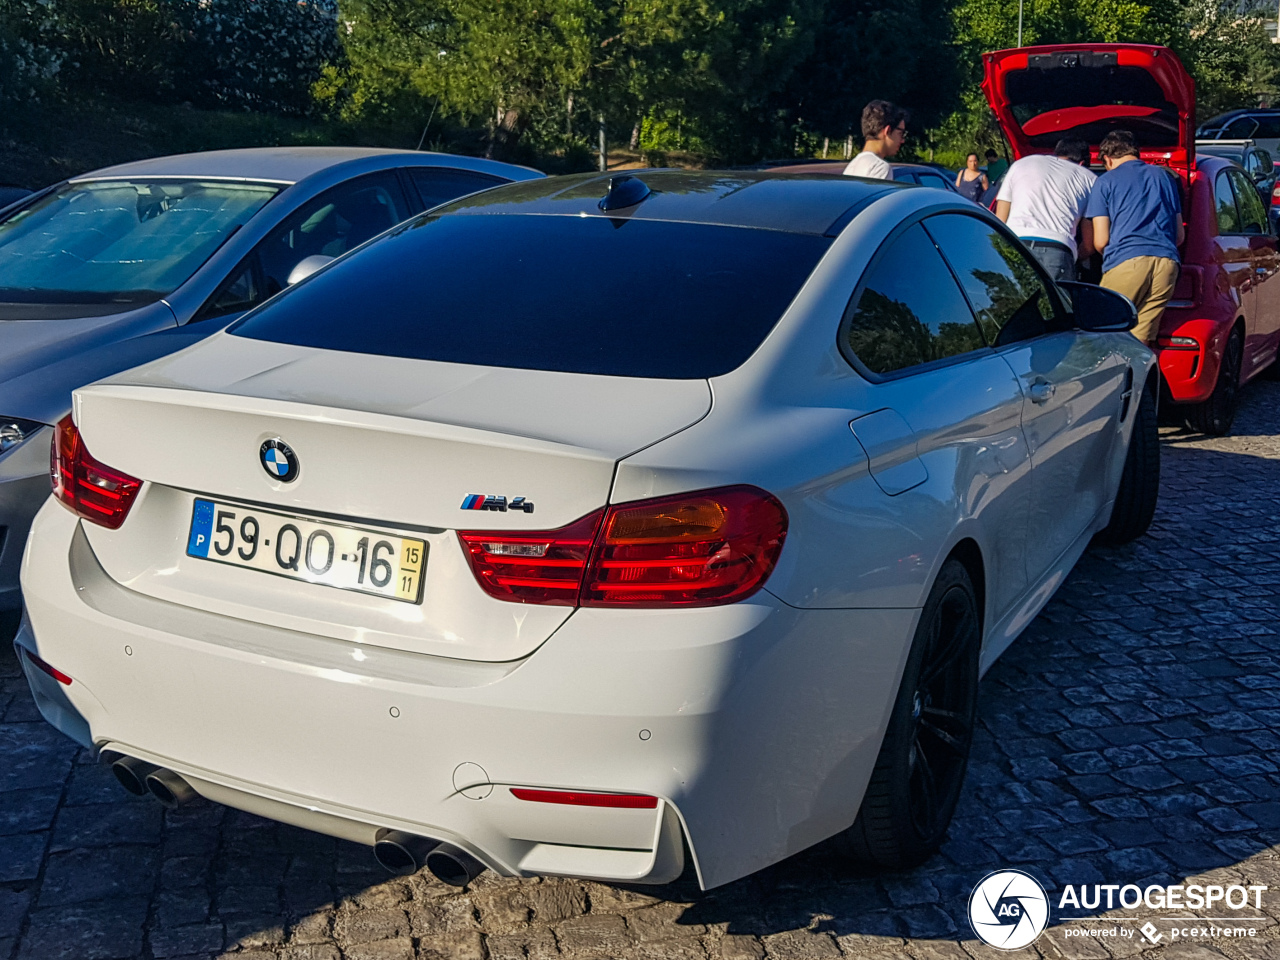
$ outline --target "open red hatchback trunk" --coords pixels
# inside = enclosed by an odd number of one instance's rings
[[[1112,129],[1127,129],[1135,135],[1144,161],[1173,167],[1188,178],[1194,166],[1194,82],[1176,55],[1166,47],[1136,44],[1063,44],[1016,48],[984,54],[983,91],[1012,147],[1015,159],[1030,154],[1049,154],[1060,139],[1069,135],[1089,142],[1095,162],[1100,141]]]

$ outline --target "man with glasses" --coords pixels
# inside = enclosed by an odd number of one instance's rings
[[[885,100],[873,100],[865,106],[861,118],[861,127],[865,141],[864,150],[850,161],[843,175],[889,180],[893,179],[892,169],[886,160],[899,152],[907,136],[906,127],[909,116],[905,110]]]

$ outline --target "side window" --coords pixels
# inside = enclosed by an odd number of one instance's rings
[[[482,174],[448,168],[412,167],[406,169],[422,201],[422,209],[426,210],[465,195],[505,183],[503,179]]]
[[[314,255],[337,257],[410,216],[408,204],[394,172],[381,172],[360,177],[334,187],[309,201],[289,216],[259,243],[220,287],[194,318],[200,320],[247,310],[283,289],[292,270],[301,260]]]
[[[922,173],[918,175],[918,179],[921,184],[932,188],[943,189],[947,189],[948,185],[946,181],[941,177],[933,174],[926,174]]]
[[[1242,232],[1248,234],[1260,234],[1268,232],[1267,223],[1267,215],[1256,188],[1246,175],[1238,170],[1228,170],[1236,196],[1236,205],[1239,212]]]
[[[1253,137],[1269,139],[1280,138],[1280,116],[1270,115],[1257,117],[1257,126],[1253,133]]]
[[[997,347],[1034,338],[1057,329],[1055,304],[1041,276],[1023,249],[1013,240],[989,224],[975,217],[951,214],[930,217],[925,224],[957,276],[988,342]]]
[[[1220,139],[1251,139],[1258,126],[1257,120],[1248,116],[1241,116],[1230,122],[1223,130]]]
[[[397,177],[390,171],[357,178],[335,187],[305,204],[275,229],[257,248],[260,257],[266,297],[284,288],[289,274],[300,261],[314,255],[337,257],[407,218],[410,214]]]
[[[937,250],[921,226],[917,223],[891,242],[869,270],[843,336],[845,344],[872,373],[886,374],[986,347],[969,308]]]
[[[1229,176],[1230,171],[1224,170],[1219,173],[1215,180],[1214,192],[1218,231],[1219,235],[1237,235],[1244,232],[1240,214],[1237,208]]]

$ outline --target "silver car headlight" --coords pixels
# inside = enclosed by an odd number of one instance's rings
[[[34,421],[11,417],[0,416],[0,456],[19,445],[29,437],[42,428],[43,424]]]

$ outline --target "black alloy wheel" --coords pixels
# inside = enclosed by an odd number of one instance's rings
[[[917,866],[934,853],[945,838],[965,776],[976,717],[981,627],[975,592],[965,566],[953,558],[945,563],[924,607],[877,762],[855,823],[838,838],[843,851],[857,860],[893,869]]]
[[[1238,326],[1230,335],[1223,356],[1215,387],[1209,398],[1188,408],[1187,423],[1194,429],[1206,434],[1218,436],[1227,434],[1231,429],[1237,405],[1243,357],[1244,338]]]

